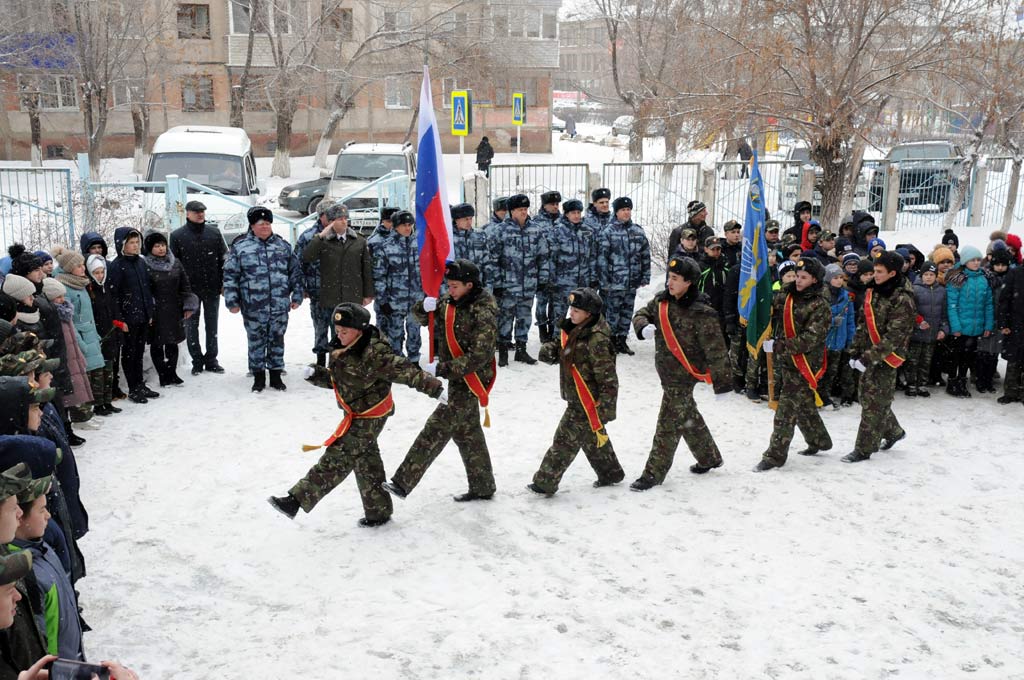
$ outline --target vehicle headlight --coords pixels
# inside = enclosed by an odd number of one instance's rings
[[[288,198],[297,198],[300,194],[300,190],[296,189],[288,193]]]

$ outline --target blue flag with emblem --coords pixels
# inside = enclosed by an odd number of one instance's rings
[[[739,321],[746,329],[747,349],[755,358],[764,341],[771,333],[772,278],[768,263],[768,247],[765,237],[766,214],[764,196],[764,187],[755,152],[751,160],[750,178],[744,222],[738,304]]]

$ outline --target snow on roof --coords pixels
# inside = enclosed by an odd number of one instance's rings
[[[196,152],[242,156],[250,152],[251,144],[248,136],[242,128],[193,125],[174,127],[161,134],[154,144],[153,153],[179,153]]]

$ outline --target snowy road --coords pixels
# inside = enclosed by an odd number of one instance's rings
[[[558,496],[543,500],[525,490],[560,417],[555,367],[515,365],[500,372],[492,401],[492,429],[487,432],[500,492],[492,502],[458,505],[449,496],[466,488],[459,456],[450,445],[410,498],[396,502],[395,521],[375,531],[356,527],[361,508],[353,478],[292,524],[271,510],[264,498],[287,490],[316,458],[300,444],[321,441],[339,420],[329,392],[301,383],[299,369],[309,356],[310,324],[306,307],[294,312],[287,337],[288,393],[250,394],[245,376],[244,337],[238,316],[221,314],[221,358],[228,374],[195,377],[146,406],[128,404],[77,452],[93,531],[83,540],[90,575],[80,583],[86,618],[95,630],[85,638],[89,658],[123,658],[146,678],[660,678],[1024,678],[1024,545],[1022,407],[998,407],[992,394],[964,401],[936,395],[929,400],[898,398],[894,408],[909,434],[895,449],[854,467],[837,461],[852,446],[859,410],[825,413],[837,449],[813,459],[793,455],[784,469],[756,476],[751,471],[770,435],[772,412],[737,395],[718,403],[701,387],[697,398],[725,456],[725,467],[699,478],[686,472],[692,459],[682,446],[666,485],[641,495],[620,486],[596,490],[582,455],[568,472]],[[621,358],[619,417],[608,429],[630,481],[640,474],[650,445],[660,392],[653,366],[653,344],[631,340],[638,356]],[[386,467],[394,471],[434,403],[400,385],[394,390],[398,410],[380,440]]]

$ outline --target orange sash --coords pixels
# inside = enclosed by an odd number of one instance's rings
[[[597,439],[598,447],[603,447],[608,441],[609,437],[601,432],[604,426],[598,414],[597,403],[577,368],[574,364],[571,368],[571,373],[577,393],[588,419],[589,424]],[[564,349],[568,337],[567,333],[563,330],[561,334],[561,345]]]
[[[865,296],[864,309],[865,322],[869,336],[873,344],[878,344],[881,340],[881,336],[878,330],[876,321],[872,305],[873,289],[868,289]],[[905,359],[897,355],[893,352],[886,356],[883,360],[886,364],[893,368],[898,368],[904,363]]]
[[[480,404],[485,410],[483,426],[490,428],[489,405],[489,395],[496,379],[496,364],[492,356],[491,366],[493,374],[490,384],[485,387],[476,372],[465,375],[463,379],[473,394],[477,397]],[[455,334],[455,323],[456,309],[454,305],[449,302],[446,306],[445,313],[445,330],[447,343],[453,358],[459,358],[465,355],[459,344]]]
[[[818,381],[826,374],[827,364],[827,348],[820,369],[817,373],[812,371],[805,354],[796,354],[792,357],[797,370],[806,381],[813,392],[816,406],[822,406],[823,402],[818,393]],[[796,335],[795,322],[793,312],[793,296],[788,294],[785,302],[783,318],[785,339],[793,339]]]
[[[709,371],[699,372],[689,361],[676,337],[668,316],[668,301],[662,301],[659,306],[659,313],[660,329],[667,346],[670,351],[681,364],[688,373],[697,381],[712,384],[712,378]]]
[[[345,435],[352,425],[354,419],[375,419],[385,417],[391,412],[394,406],[392,394],[389,390],[385,398],[370,408],[362,412],[354,412],[341,396],[332,378],[332,384],[338,404],[346,414],[335,430],[321,445],[303,445],[303,451],[310,451],[330,446]]]

